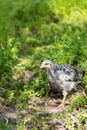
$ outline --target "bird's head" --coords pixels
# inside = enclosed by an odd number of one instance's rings
[[[52,66],[52,62],[50,60],[47,60],[43,61],[40,67],[41,68],[51,68]]]

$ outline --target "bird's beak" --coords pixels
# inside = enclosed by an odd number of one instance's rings
[[[40,68],[44,68],[42,64],[40,67]]]

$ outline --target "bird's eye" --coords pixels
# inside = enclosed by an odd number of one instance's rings
[[[51,66],[51,64],[49,63],[47,63],[44,65]]]
[[[45,63],[45,65],[48,65],[48,63]]]

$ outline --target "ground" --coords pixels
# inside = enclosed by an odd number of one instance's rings
[[[11,130],[87,130],[87,106],[81,107],[78,106],[71,110],[71,105],[70,97],[74,96],[74,97],[79,94],[82,94],[82,90],[77,90],[79,91],[74,92],[71,94],[69,94],[66,100],[64,109],[57,107],[59,106],[63,98],[61,94],[50,92],[47,97],[47,95],[42,97],[38,96],[33,96],[30,100],[28,99],[24,107],[22,105],[22,110],[17,103],[14,107],[4,104],[6,105],[2,105],[0,102],[0,125],[7,125],[5,126],[11,125]],[[35,77],[37,77],[37,75],[28,70],[25,70],[23,73],[22,80],[26,80],[26,81]],[[1,130],[5,130],[7,129],[0,127],[3,129],[0,129]],[[19,78],[14,76],[15,79]],[[76,103],[76,100],[75,101]]]
[[[66,104],[64,110],[58,108],[59,102],[56,95],[56,97],[49,97],[48,100],[46,101],[46,99],[43,97],[38,97],[34,99],[33,98],[33,102],[29,101],[26,103],[27,109],[21,110],[12,108],[11,106],[3,106],[0,111],[0,124],[4,124],[8,125],[9,124],[13,124],[12,130],[79,130],[87,130],[87,122],[85,122],[85,119],[81,119],[81,126],[79,126],[79,122],[78,118],[86,109],[85,107],[84,110],[81,108],[77,108],[73,111],[71,112],[70,113],[68,109],[70,106],[70,104]],[[17,129],[18,125],[20,121],[23,121],[23,127]],[[67,101],[69,102],[68,98]],[[47,102],[47,106],[46,103]]]

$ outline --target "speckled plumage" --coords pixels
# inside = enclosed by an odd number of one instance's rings
[[[48,60],[46,60],[42,62],[41,67],[41,68],[45,68],[46,70],[49,82],[50,82],[51,88],[57,91],[62,91],[63,95],[66,98],[67,95],[69,91],[70,91],[77,86],[78,82],[81,80],[84,75],[84,71],[80,70],[79,70],[73,66],[68,66],[55,64],[52,62]]]

